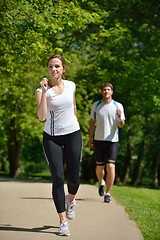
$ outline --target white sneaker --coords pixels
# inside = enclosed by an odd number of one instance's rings
[[[66,201],[66,215],[69,220],[70,220],[74,219],[75,215],[75,207],[76,205],[75,200],[71,202],[68,201],[68,197],[66,195],[65,203]]]
[[[58,235],[61,236],[69,236],[70,234],[68,222],[65,220],[61,220],[61,223],[60,223]]]

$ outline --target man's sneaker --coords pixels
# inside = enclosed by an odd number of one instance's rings
[[[98,191],[100,196],[104,196],[104,185],[100,185]]]
[[[60,223],[58,235],[61,236],[69,236],[70,234],[69,230],[69,226],[66,220],[61,220],[61,223]]]
[[[66,201],[65,199],[66,205],[66,215],[69,220],[70,220],[74,219],[75,215],[75,207],[76,205],[75,200],[71,202],[69,202],[67,195],[66,197]]]
[[[104,202],[109,203],[111,202],[111,199],[109,194],[106,194],[104,197]]]

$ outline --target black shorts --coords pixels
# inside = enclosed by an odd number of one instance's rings
[[[102,165],[102,166],[106,164],[107,163],[111,163],[115,164],[117,158],[118,150],[118,142],[102,141],[94,140],[94,149],[96,161],[96,165]]]

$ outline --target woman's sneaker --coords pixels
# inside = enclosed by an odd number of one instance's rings
[[[61,236],[69,236],[70,234],[68,222],[65,220],[61,220],[61,223],[60,223],[58,235]]]
[[[109,194],[105,194],[104,198],[104,202],[109,203],[111,202],[111,199]]]
[[[76,205],[75,200],[71,202],[69,202],[67,195],[65,200],[66,204],[66,215],[69,220],[70,220],[74,219],[75,215],[75,207]]]

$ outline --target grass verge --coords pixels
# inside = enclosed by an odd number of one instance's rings
[[[160,190],[149,189],[145,188],[139,188],[124,186],[116,186],[116,184],[113,188],[112,193],[113,197],[120,203],[123,205],[130,218],[136,222],[143,236],[144,240],[159,240],[160,238]]]

